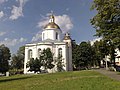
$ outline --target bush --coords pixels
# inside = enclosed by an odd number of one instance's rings
[[[9,70],[10,75],[23,74],[23,70],[19,70],[13,69],[14,70]]]

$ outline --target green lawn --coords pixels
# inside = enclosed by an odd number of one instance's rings
[[[61,73],[47,74],[31,75],[19,75],[7,77],[0,77],[0,90],[120,90],[120,82],[115,80],[113,80],[94,71],[79,71],[75,72],[65,72]]]

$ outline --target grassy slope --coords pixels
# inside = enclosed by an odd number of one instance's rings
[[[120,90],[120,82],[118,81],[113,80],[98,73],[93,71],[80,71],[78,72],[67,72],[51,74],[47,74],[33,75],[20,75],[8,77],[0,77],[0,90]]]

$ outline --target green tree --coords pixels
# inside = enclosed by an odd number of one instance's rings
[[[72,62],[75,70],[77,66],[78,68],[79,64],[78,66],[79,59],[79,55],[78,46],[75,41],[72,41]]]
[[[41,60],[42,59],[35,58],[37,59],[31,58],[29,62],[27,63],[27,67],[29,67],[29,71],[34,71],[34,73],[39,72],[41,72],[41,69],[40,69],[42,65]]]
[[[13,55],[12,56],[12,60],[11,64],[12,68],[17,69],[23,69],[24,64],[25,50],[25,46],[21,46],[17,52],[16,56],[15,54]]]
[[[28,63],[27,62],[27,67],[31,68],[28,70],[30,71],[34,71],[36,73],[37,72],[41,72],[41,67],[45,67],[44,68],[47,72],[47,69],[52,69],[54,67],[53,60],[53,55],[50,49],[51,48],[46,48],[48,49],[45,49],[41,52],[40,57],[35,59],[33,58],[32,57]]]
[[[24,58],[25,52],[25,46],[23,46],[19,47],[19,50],[17,52],[17,54],[23,56]]]
[[[57,55],[59,56],[55,59],[55,63],[57,67],[57,71],[59,72],[64,71],[63,67],[65,66],[63,60],[62,55]]]
[[[75,67],[73,68],[79,69],[83,69],[88,68],[92,65],[93,61],[92,63],[93,57],[93,52],[91,44],[88,42],[82,42],[78,45],[74,44],[76,45],[74,45],[75,49],[73,49],[73,53],[74,57],[73,55],[74,58],[73,63]]]
[[[90,43],[85,42],[81,42],[79,46],[79,63],[80,67],[84,67],[89,68],[87,67],[91,66],[92,56],[93,58],[92,49]]]
[[[13,54],[12,57],[11,67],[14,69],[18,69],[16,70],[21,69],[23,68],[23,58],[21,56]]]
[[[92,7],[92,9],[96,9],[97,11],[97,13],[91,20],[92,25],[95,27],[96,31],[96,35],[99,36],[103,37],[104,40],[108,42],[111,47],[112,48],[114,48],[111,50],[115,50],[115,49],[120,47],[120,0],[94,0]],[[115,57],[114,55],[116,54],[112,54],[115,52],[113,51],[111,55],[112,58],[114,62],[114,68],[115,66]]]
[[[45,68],[45,70],[48,69],[52,69],[54,66],[55,65],[51,63],[53,63],[53,55],[50,49],[51,48],[46,48],[48,49],[44,49],[42,53],[41,51],[40,59],[42,60],[42,63]]]
[[[101,67],[101,59],[104,63],[103,58],[105,58],[105,56],[109,54],[109,45],[103,40],[101,40],[99,41],[94,42],[93,46],[92,46],[94,50],[94,61],[96,61],[96,65],[100,65],[98,66]]]
[[[4,73],[9,70],[9,61],[11,56],[9,48],[8,47],[7,48],[4,44],[0,46],[0,72]]]

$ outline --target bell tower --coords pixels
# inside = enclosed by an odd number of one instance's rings
[[[64,37],[63,42],[66,42],[67,46],[66,48],[66,52],[67,56],[66,54],[67,61],[68,71],[73,71],[72,64],[72,40],[69,33],[66,33]]]

